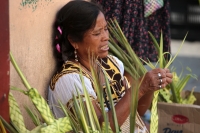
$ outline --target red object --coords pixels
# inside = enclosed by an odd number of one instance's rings
[[[189,119],[186,117],[182,115],[173,115],[172,119],[175,123],[182,124],[189,122]]]
[[[9,73],[10,69],[9,62],[10,64],[9,57],[9,1],[7,0],[1,0],[0,9],[0,114],[8,123],[9,121],[9,108],[8,101],[9,85],[9,81],[10,75]]]

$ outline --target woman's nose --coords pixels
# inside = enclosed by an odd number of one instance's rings
[[[102,41],[108,41],[109,39],[109,34],[108,30],[105,30],[103,33],[102,39],[104,40]]]

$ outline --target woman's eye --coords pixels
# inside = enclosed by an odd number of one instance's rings
[[[96,36],[100,35],[100,33],[94,33],[96,34],[92,34]]]

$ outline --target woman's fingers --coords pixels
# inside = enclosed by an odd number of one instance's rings
[[[171,73],[166,73],[166,77],[173,79],[171,78],[173,78],[173,74]]]
[[[171,74],[173,73],[170,73],[169,69],[165,69],[157,68],[158,69],[154,69],[148,72],[146,79],[151,79],[149,80],[150,82],[150,87],[154,87],[155,89],[159,89],[164,88],[169,84],[172,82],[173,75]]]
[[[172,81],[173,75],[170,73],[166,73],[166,76],[164,76],[161,78],[157,80],[158,84],[160,83],[161,84],[165,84],[165,87],[168,83],[169,85]]]
[[[145,93],[149,91],[154,91],[164,88],[173,81],[172,80],[173,77],[172,73],[170,73],[169,69],[165,69],[157,68],[155,69],[154,69],[146,73],[142,83],[140,87],[141,91],[145,92]]]
[[[166,80],[167,84],[170,84],[172,82],[172,78],[168,78],[167,76]]]
[[[164,69],[166,73],[170,73],[170,70],[166,68]]]

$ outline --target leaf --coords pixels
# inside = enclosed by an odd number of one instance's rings
[[[110,107],[112,112],[112,116],[115,129],[115,132],[118,133],[120,130],[120,128],[118,124],[117,117],[115,109],[114,104],[112,97],[112,95],[110,85],[108,79],[105,75],[106,75],[105,72],[106,71],[103,71],[105,78],[106,86],[106,90],[108,95]]]
[[[66,109],[63,104],[62,104],[60,100],[58,100],[58,102],[61,107],[61,108],[63,111],[66,117],[68,117],[73,130],[75,133],[78,133],[77,127],[79,126],[75,126],[75,120],[74,122],[72,117],[74,116],[68,115],[68,114]],[[70,111],[69,109],[68,113]],[[71,117],[70,118],[70,116],[71,116]]]
[[[25,105],[24,107],[26,111],[32,120],[36,127],[37,126],[41,125],[41,123],[38,116],[36,116],[38,115],[34,113],[30,110],[32,109],[30,109]]]
[[[87,121],[86,118],[87,114],[84,113],[83,108],[84,108],[83,105],[83,101],[82,101],[83,99],[81,97],[79,91],[78,93],[78,88],[77,90],[77,94],[78,94],[77,98],[74,94],[73,97],[73,101],[75,110],[75,114],[76,113],[78,117],[79,123],[84,133],[89,133],[89,130],[88,125],[86,121]]]
[[[2,122],[0,118],[0,132],[2,133],[6,133],[6,131]]]
[[[98,119],[93,106],[88,94],[87,90],[85,86],[85,84],[83,79],[82,70],[81,72],[80,79],[81,79],[83,90],[84,90],[85,100],[87,112],[89,116],[89,119],[92,130],[94,131],[96,130],[96,126],[100,132],[101,130],[100,126],[98,120]]]
[[[0,120],[1,120],[5,128],[11,133],[19,133],[17,130],[4,120],[2,116],[0,116]]]
[[[184,43],[188,33],[187,33],[184,38],[179,48],[174,57],[171,61],[169,61],[165,67],[166,68],[168,68],[175,59],[179,53]]]
[[[162,95],[161,96],[164,101],[162,102],[173,103],[170,98],[171,98],[171,94],[169,90],[165,88],[163,90],[162,88],[159,92],[161,93],[158,95]]]
[[[104,120],[104,122],[106,126],[104,126],[104,132],[107,133],[109,130],[109,124],[107,114],[105,111],[104,103],[103,90],[101,84],[100,86],[99,78],[98,78],[94,63],[93,60],[95,59],[91,59],[92,61],[90,63],[92,76],[94,81],[94,87],[97,94],[98,101],[100,105],[101,111],[102,109],[102,113]]]
[[[194,103],[197,99],[196,98],[193,94],[194,90],[196,87],[194,87],[190,93],[189,96],[188,96],[184,99],[183,99],[182,103],[185,104],[194,104]]]
[[[110,126],[109,127],[108,130],[106,129],[108,126],[109,125],[111,124],[106,125],[104,121],[102,124],[102,133],[113,133],[113,132]]]

